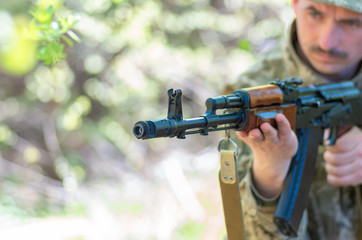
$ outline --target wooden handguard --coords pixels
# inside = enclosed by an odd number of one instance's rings
[[[295,129],[296,121],[296,116],[297,108],[295,104],[283,104],[283,93],[279,87],[271,84],[269,85],[243,89],[248,95],[249,99],[248,125],[246,127],[244,131],[249,131],[255,128],[259,128],[261,124],[268,122],[274,127],[277,127],[275,117],[278,113],[284,114],[288,120],[290,124],[292,129]]]

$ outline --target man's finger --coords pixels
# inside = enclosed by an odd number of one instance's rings
[[[277,130],[268,123],[263,123],[260,127],[261,130],[264,136],[264,139],[267,141],[271,141],[269,142],[275,143],[279,142],[278,134]]]
[[[351,163],[352,162],[355,160],[355,151],[346,152],[338,153],[334,153],[330,151],[326,151],[323,155],[325,161],[332,165],[339,166]]]
[[[333,145],[327,145],[325,149],[333,153],[347,152],[352,150],[351,149],[355,148],[358,143],[359,142],[355,140],[355,136],[356,132],[361,131],[356,127],[354,127],[338,138],[336,143]]]
[[[236,132],[239,137],[241,137],[242,140],[247,142],[252,141],[260,142],[263,141],[264,138],[263,135],[260,130],[256,128],[249,131],[238,131]]]
[[[244,138],[248,136],[248,132],[246,131],[237,131],[236,133],[239,137]]]
[[[356,170],[356,164],[353,163],[344,165],[336,166],[338,165],[333,165],[327,162],[325,166],[326,171],[327,173],[335,176],[340,177],[354,173]]]
[[[330,174],[327,175],[327,181],[332,185],[338,187],[347,186],[356,185],[360,184],[360,181],[358,181],[358,172],[353,173],[355,174],[347,175],[340,177]]]
[[[264,137],[261,131],[259,130],[261,129],[256,128],[249,131],[249,139],[250,137],[253,141],[260,142],[264,140]]]
[[[282,114],[277,114],[275,118],[277,123],[278,131],[279,138],[285,138],[290,136],[291,129],[290,124],[286,117]]]

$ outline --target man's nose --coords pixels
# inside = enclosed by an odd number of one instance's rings
[[[338,47],[341,33],[340,34],[339,27],[336,22],[329,22],[325,24],[323,28],[321,28],[319,38],[319,47],[322,49],[327,51]]]

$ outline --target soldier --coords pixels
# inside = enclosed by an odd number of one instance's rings
[[[266,84],[277,78],[296,77],[302,78],[305,84],[313,84],[346,81],[352,81],[362,90],[362,0],[292,0],[292,7],[296,16],[289,30],[288,36],[282,45],[266,55],[264,59],[251,69],[240,77],[238,89],[246,84]],[[301,222],[298,233],[298,239],[362,239],[362,213],[360,184],[362,184],[362,133],[361,126],[354,126],[341,135],[334,146],[320,147],[314,179],[311,188],[308,205]],[[273,222],[273,217],[277,204],[290,163],[297,150],[298,141],[287,120],[282,114],[278,114],[276,118],[278,129],[273,128],[270,124],[265,123],[258,129],[254,129],[248,132],[238,132],[243,149],[240,161],[240,172],[242,179],[240,185],[247,239],[288,239],[281,234]]]

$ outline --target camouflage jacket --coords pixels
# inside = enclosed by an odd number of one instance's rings
[[[361,228],[359,221],[359,206],[356,205],[355,187],[349,187],[339,188],[329,185],[326,180],[326,173],[324,169],[324,161],[322,155],[324,151],[324,147],[320,147],[314,179],[310,190],[308,206],[304,214],[301,222],[297,239],[309,240],[310,239],[327,240],[336,239],[358,239],[357,233],[358,228]],[[243,144],[240,140],[237,139],[241,154],[239,154],[238,165],[242,203],[244,218],[244,223],[248,240],[281,239],[289,239],[278,231],[276,226],[273,222],[273,217],[277,204],[277,199],[265,199],[261,196],[257,192],[253,186],[251,175],[252,161],[252,153],[248,147]],[[253,85],[258,85],[267,84],[276,79],[283,79],[289,77],[297,77],[302,78],[305,84],[328,83],[328,81],[320,76],[312,69],[301,61],[296,52],[294,45],[296,39],[295,23],[293,23],[288,33],[289,35],[279,47],[270,52],[252,68],[241,76],[238,82],[238,88],[247,87]],[[354,78],[349,80],[355,82],[358,87],[362,90],[362,71],[360,67],[358,74]]]

